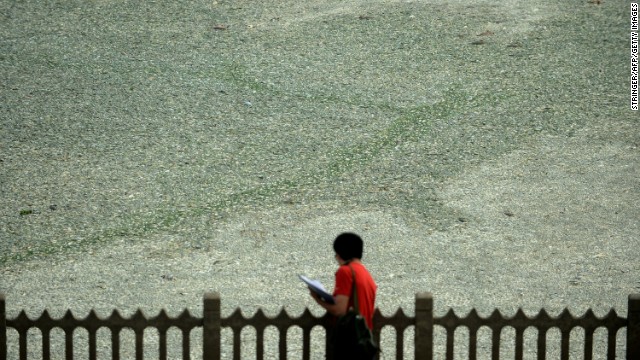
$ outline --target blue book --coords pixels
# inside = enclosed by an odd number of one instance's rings
[[[333,296],[327,292],[327,291],[324,287],[320,282],[316,280],[312,280],[302,275],[299,275],[299,278],[308,285],[309,289],[310,289],[315,293],[324,301],[330,304],[335,304],[335,300]]]

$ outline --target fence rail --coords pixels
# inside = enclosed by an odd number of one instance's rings
[[[65,359],[73,359],[73,331],[79,327],[88,331],[89,359],[97,359],[96,336],[98,329],[103,327],[111,330],[111,351],[113,359],[120,359],[120,332],[125,328],[133,329],[135,336],[135,359],[143,359],[143,334],[146,328],[156,328],[159,335],[159,359],[167,359],[167,330],[176,326],[182,333],[182,359],[190,359],[190,331],[202,326],[202,358],[219,360],[221,356],[221,330],[226,327],[232,330],[233,359],[240,359],[242,329],[248,326],[254,327],[256,331],[256,358],[264,359],[264,330],[271,325],[279,331],[278,353],[281,359],[287,359],[287,329],[296,326],[302,329],[303,345],[303,359],[308,360],[311,355],[311,330],[317,326],[324,328],[329,339],[333,319],[328,314],[317,318],[307,308],[299,317],[291,317],[283,310],[274,317],[268,317],[260,309],[251,317],[245,318],[238,308],[228,317],[221,317],[219,294],[206,293],[203,300],[203,317],[195,317],[185,310],[177,317],[169,317],[163,309],[156,317],[148,318],[139,310],[129,318],[123,318],[116,309],[108,318],[99,318],[93,310],[84,319],[76,319],[69,310],[61,319],[53,319],[46,310],[36,319],[30,319],[23,310],[13,319],[6,319],[6,307],[4,294],[0,294],[0,360],[7,360],[7,328],[14,328],[18,333],[19,359],[27,359],[27,333],[30,328],[38,328],[42,334],[42,359],[51,359],[50,333],[53,328],[60,328],[65,334]],[[491,350],[491,359],[499,359],[500,353],[501,331],[508,327],[515,329],[515,359],[523,359],[523,335],[526,329],[533,327],[537,329],[537,358],[543,360],[546,356],[546,333],[553,328],[559,329],[561,336],[561,359],[569,359],[569,337],[573,328],[584,328],[584,360],[593,359],[593,336],[596,329],[604,327],[607,331],[607,359],[615,359],[616,336],[619,330],[626,327],[626,359],[640,360],[640,294],[629,295],[627,318],[622,318],[613,310],[600,319],[589,309],[583,316],[575,317],[566,310],[556,317],[552,317],[543,309],[535,316],[528,318],[521,309],[513,317],[506,317],[496,310],[487,318],[480,317],[475,309],[462,318],[450,310],[442,317],[433,317],[433,296],[428,293],[417,293],[415,301],[415,316],[408,316],[400,308],[394,315],[386,317],[377,308],[374,314],[374,336],[379,342],[382,329],[389,326],[395,329],[396,339],[396,359],[404,359],[404,330],[414,327],[414,359],[432,359],[434,346],[434,326],[442,327],[446,332],[446,359],[454,359],[454,335],[457,328],[466,327],[469,332],[468,354],[471,360],[477,359],[477,334],[480,328],[487,327],[492,331]],[[331,356],[331,348],[325,345],[327,357]]]

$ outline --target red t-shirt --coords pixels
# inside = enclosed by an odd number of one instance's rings
[[[372,320],[375,307],[375,299],[377,286],[367,269],[362,263],[349,263],[355,272],[356,284],[360,313],[366,321],[370,329],[374,329]],[[341,265],[336,273],[336,281],[333,296],[341,295],[345,295],[349,297],[348,308],[354,307],[354,300],[351,296],[353,280],[353,276],[349,265]]]

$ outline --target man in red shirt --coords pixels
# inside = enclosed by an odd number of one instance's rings
[[[372,320],[375,307],[375,299],[377,286],[367,269],[361,261],[363,250],[363,241],[358,235],[351,233],[342,233],[334,240],[333,247],[336,254],[335,256],[338,263],[340,265],[335,275],[336,280],[333,295],[335,300],[335,304],[330,304],[322,300],[318,295],[311,291],[312,296],[318,304],[324,308],[333,315],[338,316],[346,315],[348,309],[354,307],[354,299],[351,297],[353,284],[353,274],[351,268],[355,272],[356,286],[359,305],[359,312],[366,321],[369,329],[373,329],[373,324]]]

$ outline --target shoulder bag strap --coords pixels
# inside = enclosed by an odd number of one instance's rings
[[[352,296],[354,300],[354,305],[356,314],[360,315],[359,304],[357,290],[356,283],[356,279],[355,272],[351,265],[352,264],[348,264],[351,270],[353,279],[352,294]]]

